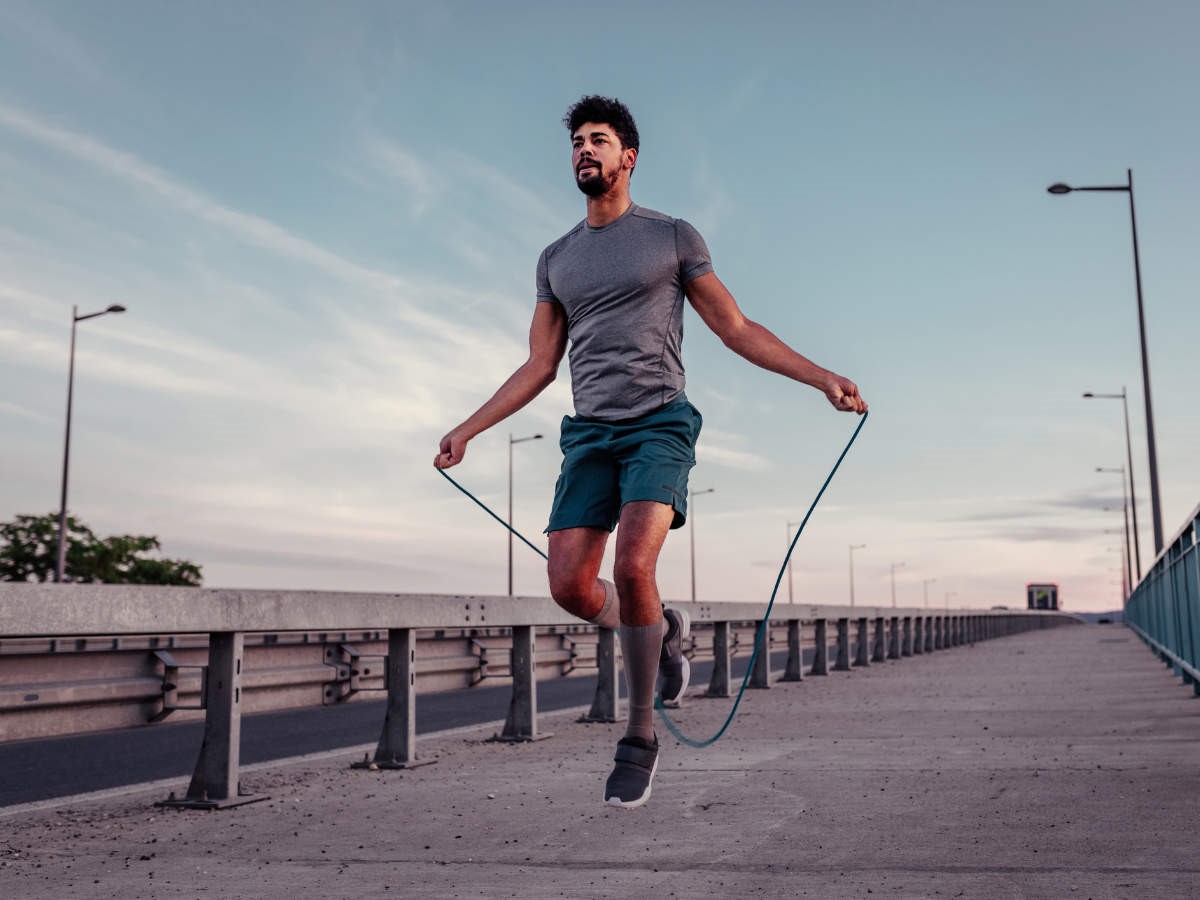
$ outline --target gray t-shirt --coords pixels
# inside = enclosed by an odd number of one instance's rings
[[[537,301],[558,303],[565,309],[570,346],[569,359],[576,414],[612,422],[640,416],[665,406],[683,392],[685,380],[682,356],[684,284],[713,270],[708,250],[701,235],[688,223],[633,204],[621,217],[602,227],[587,226],[586,220],[543,250],[537,265]]]

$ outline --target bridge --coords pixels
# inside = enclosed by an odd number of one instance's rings
[[[136,651],[153,662],[159,692],[150,715],[203,715],[206,730],[191,781],[0,809],[0,885],[28,896],[289,896],[300,890],[326,895],[597,897],[645,892],[731,896],[899,896],[1058,897],[1195,896],[1200,877],[1195,810],[1200,783],[1198,677],[1197,511],[1155,563],[1126,606],[1130,627],[1078,624],[1068,616],[1020,611],[930,610],[804,606],[783,609],[766,628],[780,653],[759,656],[738,718],[727,736],[696,751],[667,738],[651,804],[635,812],[606,809],[598,800],[619,728],[612,636],[576,625],[544,598],[405,598],[385,595],[320,595],[80,586],[0,585],[0,647],[54,637],[58,646],[100,635],[113,654],[138,634],[207,635],[207,658],[194,704],[171,651]],[[386,713],[363,767],[361,748],[241,769],[238,754],[245,641],[276,632],[331,635],[342,650],[320,690],[352,691],[386,667]],[[414,738],[420,640],[461,640],[462,631],[510,643],[500,669],[512,692],[492,724]],[[693,736],[713,734],[729,708],[734,659],[747,653],[761,611],[733,603],[695,606],[698,627],[692,653],[712,660],[710,677],[695,685],[675,718]],[[570,668],[588,681],[592,701],[567,712],[538,714],[538,685]],[[5,733],[30,710],[16,709],[12,682],[0,685]],[[386,659],[355,652],[354,633],[385,641]],[[64,683],[50,681],[62,702],[72,702]]]

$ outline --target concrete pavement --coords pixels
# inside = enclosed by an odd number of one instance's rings
[[[423,738],[419,750],[437,764],[402,772],[351,771],[349,753],[244,772],[243,788],[271,795],[266,801],[213,813],[164,811],[150,806],[162,788],[0,815],[0,892],[21,897],[581,897],[904,897],[1053,898],[1196,897],[1200,886],[1200,703],[1128,631],[1118,626],[1080,626],[1036,632],[750,692],[732,729],[710,749],[690,750],[661,733],[664,754],[650,804],[634,812],[604,808],[599,801],[619,726],[576,724],[570,715],[545,716],[540,727],[553,738],[520,746],[482,742],[495,728]],[[720,726],[730,701],[689,698],[676,718],[688,733],[703,738]]]

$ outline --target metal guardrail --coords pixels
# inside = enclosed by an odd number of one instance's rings
[[[505,639],[512,690],[506,721],[498,741],[538,740],[537,680],[548,672],[542,656],[562,675],[576,649],[545,646],[562,634],[592,636],[597,680],[593,704],[584,720],[616,721],[619,713],[617,651],[614,631],[587,627],[545,597],[526,598],[287,591],[247,591],[117,585],[55,585],[0,583],[0,662],[24,659],[28,669],[44,656],[8,652],[17,643],[42,642],[57,650],[65,641],[84,654],[91,641],[117,652],[132,645],[153,668],[154,709],[148,722],[187,708],[204,709],[205,733],[187,795],[163,805],[214,809],[264,798],[240,793],[240,725],[248,691],[255,682],[344,685],[333,698],[338,703],[382,669],[388,703],[375,756],[356,766],[403,769],[426,763],[416,754],[415,717],[418,671],[437,666],[417,655],[419,635],[430,630],[480,644],[500,634]],[[1054,612],[905,609],[792,604],[776,607],[771,623],[786,643],[788,655],[782,681],[803,680],[801,624],[810,623],[814,646],[811,676],[915,655],[1033,629],[1077,622],[1073,617]],[[680,603],[705,637],[703,649],[715,659],[708,695],[732,695],[731,659],[739,642],[748,652],[754,638],[738,640],[739,632],[752,632],[764,610],[754,603]],[[256,670],[243,665],[259,648],[288,645],[320,645],[324,657],[318,672],[310,661]],[[91,695],[92,700],[145,691],[148,684],[96,679],[63,690]],[[17,695],[39,701],[27,678],[16,691],[0,692],[0,738],[22,712]],[[761,688],[771,684],[770,653],[759,653],[750,684]],[[386,653],[367,655],[355,643],[356,636],[378,640]],[[185,659],[184,650],[198,650],[199,635],[207,635],[205,658]],[[836,625],[831,664],[828,623]],[[851,621],[857,634],[851,659]],[[702,652],[694,640],[688,652]]]
[[[1200,506],[1198,506],[1159,555],[1126,603],[1124,614],[1125,621],[1169,667],[1200,696]]]

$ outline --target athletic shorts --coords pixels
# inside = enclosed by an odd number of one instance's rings
[[[563,417],[560,440],[563,461],[546,533],[576,527],[591,527],[614,531],[624,504],[633,501],[655,501],[672,506],[675,513],[671,528],[679,528],[685,523],[688,474],[695,463],[695,446],[703,423],[699,411],[682,395],[657,411],[630,420],[607,422],[580,416]]]

